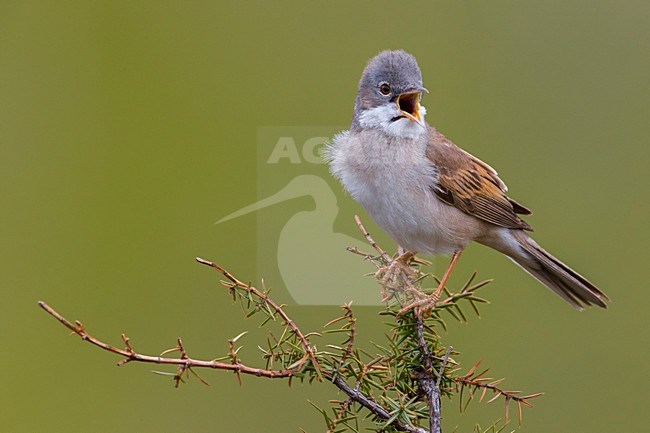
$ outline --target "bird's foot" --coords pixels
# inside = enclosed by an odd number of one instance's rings
[[[412,252],[405,252],[396,258],[387,265],[377,270],[375,276],[380,282],[381,286],[382,302],[388,301],[394,295],[387,292],[388,286],[399,287],[401,281],[409,293],[421,293],[412,285],[412,279],[415,279],[420,273],[411,267],[411,263],[415,262],[419,263]]]
[[[420,318],[426,318],[430,316],[432,311],[435,307],[440,297],[442,290],[440,286],[435,292],[427,296],[417,290],[417,295],[413,294],[414,301],[400,309],[397,315],[399,317],[412,310],[414,310],[415,315]]]
[[[414,301],[410,304],[407,305],[400,310],[397,315],[398,317],[413,309],[417,317],[422,318],[429,317],[432,311],[435,307],[442,293],[454,267],[463,250],[459,250],[454,253],[448,266],[440,282],[438,287],[431,295],[419,297],[414,296]]]

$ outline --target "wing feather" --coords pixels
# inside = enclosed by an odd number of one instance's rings
[[[433,191],[440,200],[459,209],[468,214],[502,227],[522,229],[532,231],[532,227],[520,218],[516,214],[530,215],[531,211],[505,195],[506,186],[499,178],[496,171],[488,165],[456,146],[431,127],[427,155],[437,170],[437,184],[433,187]]]

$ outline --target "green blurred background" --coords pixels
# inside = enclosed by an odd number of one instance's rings
[[[41,298],[115,345],[126,331],[137,350],[154,354],[174,345],[174,338],[182,336],[191,355],[208,358],[226,353],[226,339],[260,323],[243,320],[241,311],[216,284],[218,276],[192,261],[198,255],[218,261],[243,279],[255,274],[255,215],[239,219],[226,228],[213,223],[221,217],[256,200],[256,136],[258,126],[348,124],[358,77],[368,58],[385,48],[404,48],[417,56],[430,94],[425,97],[429,120],[458,144],[497,167],[514,197],[534,210],[535,239],[598,284],[612,299],[610,310],[577,313],[499,255],[480,246],[470,247],[451,282],[458,283],[474,270],[497,281],[485,292],[493,303],[483,309],[483,318],[452,326],[446,338],[459,350],[467,367],[480,358],[512,388],[547,392],[524,416],[523,432],[638,432],[647,430],[648,336],[646,272],[649,234],[649,47],[650,8],[647,1],[520,1],[348,2],[296,3],[279,1],[242,5],[233,2],[5,1],[0,1],[0,253],[1,326],[2,332],[0,428],[3,432],[270,432],[325,431],[321,417],[306,401],[322,404],[338,395],[330,384],[294,385],[247,377],[241,388],[231,373],[203,372],[211,387],[194,382],[175,390],[166,378],[150,374],[151,366],[135,364],[116,369],[117,357],[81,343],[35,305]],[[469,432],[476,421],[486,424],[502,415],[502,405],[476,406],[459,416],[456,402],[443,401],[445,431]],[[339,313],[336,307],[290,307],[290,313],[305,330],[316,330]],[[384,328],[374,307],[358,308],[360,344],[380,339]],[[347,197],[335,226],[341,233],[356,234],[351,216],[361,210]],[[247,361],[254,363],[257,333],[245,340]],[[366,218],[369,227],[387,247],[393,244]]]

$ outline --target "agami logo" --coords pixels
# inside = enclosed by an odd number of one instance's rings
[[[381,305],[381,300],[376,280],[366,275],[373,270],[370,265],[347,251],[347,247],[357,247],[365,251],[368,247],[361,239],[333,230],[339,211],[339,203],[352,204],[352,199],[346,196],[336,181],[330,177],[325,163],[320,155],[320,150],[333,135],[344,128],[337,127],[264,127],[258,129],[257,188],[257,201],[220,219],[217,223],[224,228],[235,219],[254,212],[257,220],[257,273],[276,293],[285,289],[291,300],[300,305],[338,305],[352,301],[357,305]],[[350,227],[354,224],[350,218]]]

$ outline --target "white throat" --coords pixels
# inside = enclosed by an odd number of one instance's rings
[[[378,128],[382,130],[388,135],[396,137],[409,138],[415,138],[426,132],[426,128],[422,125],[412,120],[403,117],[396,120],[392,120],[401,115],[400,110],[393,103],[364,110],[360,113],[358,120],[361,127],[367,129]],[[426,113],[426,108],[420,105],[419,112],[423,124]]]

